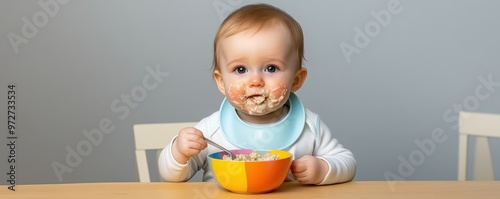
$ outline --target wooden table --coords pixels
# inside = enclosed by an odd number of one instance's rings
[[[253,197],[278,199],[283,198],[289,199],[294,198],[314,199],[319,198],[336,198],[340,199],[357,198],[416,198],[420,199],[443,198],[457,199],[460,198],[500,198],[500,181],[404,181],[398,182],[376,181],[356,181],[348,183],[322,186],[303,185],[296,183],[286,182],[276,190],[268,193],[253,195],[239,194],[226,191],[213,182],[163,183],[165,182],[147,183],[91,183],[69,184],[50,184],[16,185],[16,191],[7,190],[7,186],[0,186],[0,199],[33,198],[41,199],[74,198],[83,198],[87,199],[104,198],[112,199],[117,198],[137,198],[141,199],[160,198],[169,198],[180,199],[191,198],[195,199],[210,198],[229,198],[233,199],[242,198],[253,198]]]

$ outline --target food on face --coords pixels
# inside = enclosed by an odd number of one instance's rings
[[[255,104],[259,105],[257,104],[262,104],[266,98],[263,96],[254,96],[256,97],[252,97],[252,98],[255,103]]]
[[[279,156],[275,154],[267,153],[263,155],[261,155],[255,152],[253,152],[249,154],[236,154],[236,159],[235,157],[234,161],[263,161],[276,160],[280,157]],[[230,156],[228,155],[224,155],[223,158],[223,160],[232,160]]]
[[[244,82],[237,82],[230,85],[228,89],[226,97],[228,97],[229,101],[237,108],[242,110],[246,110],[249,114],[254,115],[260,115],[267,114],[279,108],[279,105],[284,101],[288,91],[285,84],[281,83],[271,87],[253,88],[249,85]]]

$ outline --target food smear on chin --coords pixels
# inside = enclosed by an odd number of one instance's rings
[[[235,106],[239,109],[246,110],[249,114],[254,115],[263,115],[273,111],[279,107],[277,107],[285,98],[288,90],[284,84],[280,84],[275,87],[270,89],[266,88],[250,88],[244,82],[239,82],[234,84],[230,85],[227,96],[229,101]]]

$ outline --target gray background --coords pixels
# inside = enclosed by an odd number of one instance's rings
[[[220,22],[232,9],[254,2],[245,0],[176,1],[126,1],[120,0],[62,1],[50,5],[51,14],[38,4],[57,1],[40,0],[36,1],[0,1],[0,183],[6,184],[7,160],[7,85],[14,82],[17,86],[17,184],[51,183],[137,181],[132,124],[189,121],[197,121],[217,110],[222,99],[212,79],[210,71],[213,37]],[[388,180],[384,174],[391,173],[405,180],[455,180],[457,176],[457,139],[456,118],[458,110],[500,113],[500,86],[494,86],[489,90],[482,87],[480,94],[488,97],[478,96],[475,89],[482,86],[481,78],[500,83],[500,11],[500,1],[445,0],[433,1],[388,0],[366,1],[266,1],[290,13],[302,25],[305,35],[305,65],[310,73],[305,84],[298,94],[306,107],[319,114],[343,145],[353,151],[359,165],[355,180]],[[111,120],[115,128],[110,134],[104,134],[102,142],[92,146],[82,161],[58,179],[51,165],[54,161],[66,165],[67,148],[76,149],[80,143],[90,142],[82,132],[96,129],[104,118]],[[356,27],[365,32],[367,25],[373,33],[369,44],[362,47],[347,60],[340,48],[342,42],[355,46]],[[24,17],[32,24],[37,19],[37,32],[20,45],[17,54],[9,39],[9,34],[23,35]],[[143,78],[150,76],[147,69],[156,68],[169,75],[162,78],[157,87],[139,95],[143,84]],[[444,142],[435,144],[431,152],[425,153],[415,142],[431,139],[434,130],[442,130],[446,137]],[[380,25],[370,11],[388,10],[388,4],[398,3],[399,13],[393,14],[385,26]],[[137,99],[132,106],[121,103],[112,105],[131,93]],[[402,173],[398,168],[409,163],[413,169]],[[496,168],[500,170],[499,155],[494,153]],[[498,140],[493,140],[493,152],[499,151]],[[126,108],[131,112],[117,111],[117,107]]]

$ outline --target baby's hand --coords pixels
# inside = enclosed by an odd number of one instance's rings
[[[327,163],[323,160],[310,155],[306,155],[302,157],[293,161],[291,166],[291,170],[296,180],[303,184],[317,184],[321,182],[327,174],[329,167]]]
[[[184,164],[193,156],[198,154],[208,146],[201,131],[195,128],[191,127],[187,127],[180,130],[180,131],[177,137],[173,142],[172,151],[174,158],[178,163]]]

